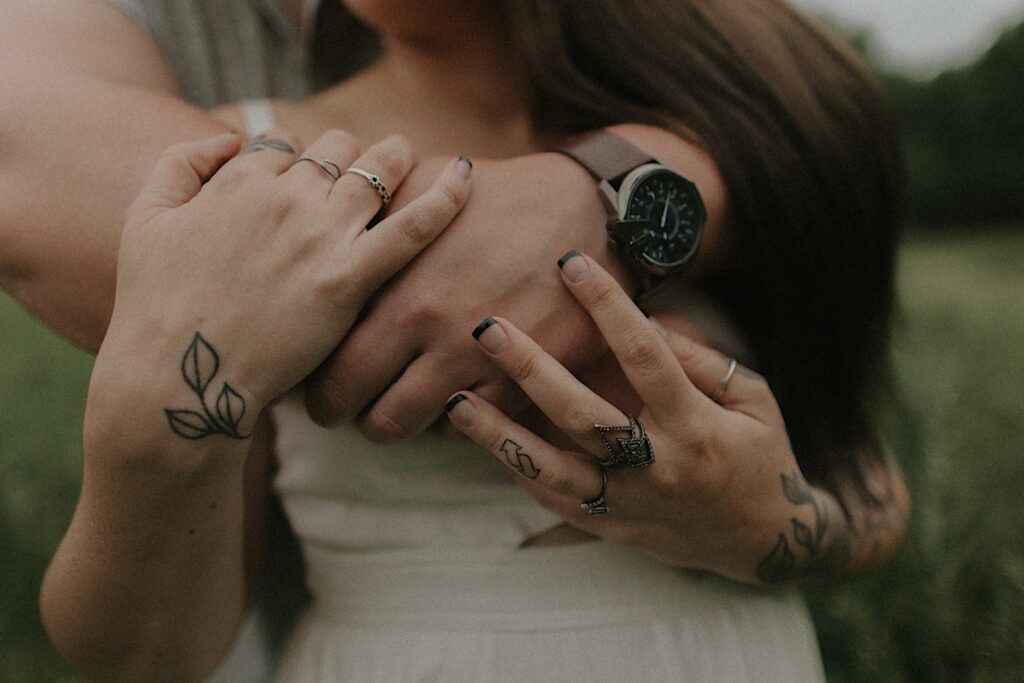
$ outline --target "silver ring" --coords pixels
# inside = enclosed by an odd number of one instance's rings
[[[586,510],[590,516],[601,516],[609,514],[610,510],[604,498],[607,484],[607,471],[603,467],[600,471],[602,479],[601,488],[599,494],[593,499],[585,501],[580,504],[581,509]]]
[[[732,358],[730,361],[727,372],[714,392],[711,396],[711,399],[716,402],[720,403],[728,388],[729,384],[737,369],[738,365],[736,359]]]
[[[361,176],[367,180],[381,198],[382,202],[385,207],[391,202],[392,196],[383,182],[380,177],[363,169],[356,167],[351,167],[346,169],[345,173],[352,173]]]
[[[593,426],[605,445],[609,458],[599,463],[604,469],[639,469],[647,467],[653,464],[655,460],[652,443],[641,423],[634,416],[628,415],[629,424],[622,426],[608,426],[597,424]],[[616,431],[625,435],[615,438],[615,446],[609,439],[607,435]]]
[[[342,175],[340,168],[336,163],[327,159],[320,160],[307,156],[301,156],[292,164],[294,165],[304,161],[311,162],[315,164],[330,177],[336,182]]]

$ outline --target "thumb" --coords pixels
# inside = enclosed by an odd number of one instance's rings
[[[145,213],[182,206],[196,196],[204,185],[222,166],[239,152],[242,142],[241,137],[234,133],[225,133],[206,139],[174,144],[163,153],[143,187],[133,207],[132,211]]]

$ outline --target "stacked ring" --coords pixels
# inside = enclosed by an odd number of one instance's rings
[[[730,382],[736,371],[738,366],[737,360],[731,357],[727,372],[710,398],[717,403],[721,403],[728,388]]]
[[[302,156],[297,159],[293,165],[304,161],[314,163],[335,182],[341,177],[342,173],[340,167],[333,161],[326,159],[320,160],[307,156]]]
[[[392,196],[384,183],[379,176],[357,167],[351,167],[346,169],[345,173],[352,173],[361,176],[367,180],[367,181],[380,197],[385,208],[391,202]]]
[[[628,415],[629,424],[622,426],[608,426],[597,424],[594,427],[604,444],[609,455],[608,459],[600,462],[601,468],[612,469],[639,469],[647,467],[653,464],[655,460],[652,443],[643,426],[635,416]],[[623,438],[615,438],[615,445],[608,439],[608,434],[617,432],[624,434]]]
[[[590,500],[582,502],[580,505],[581,509],[586,510],[590,516],[601,516],[609,514],[610,510],[604,498],[607,485],[607,472],[605,468],[600,469],[602,481],[600,491],[596,497]]]

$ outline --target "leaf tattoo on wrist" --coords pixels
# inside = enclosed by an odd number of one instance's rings
[[[238,429],[246,411],[245,398],[225,381],[216,397],[213,412],[208,405],[206,398],[207,390],[219,370],[220,356],[209,342],[196,332],[182,359],[181,368],[184,380],[198,398],[201,412],[187,409],[164,409],[171,431],[184,438],[194,440],[217,434],[240,440],[248,438],[252,434],[242,434]]]

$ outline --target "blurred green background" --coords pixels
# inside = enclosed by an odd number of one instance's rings
[[[900,406],[886,430],[915,497],[914,521],[905,547],[898,559],[876,577],[810,597],[831,681],[1024,681],[1024,251],[1024,24],[1006,32],[990,50],[973,64],[925,81],[881,73],[903,126],[910,179],[908,229],[899,270],[901,306],[893,352]],[[81,465],[81,418],[91,359],[42,328],[9,299],[0,294],[0,681],[57,680],[70,677],[48,646],[39,624],[36,601],[41,575],[67,524],[77,495]]]

